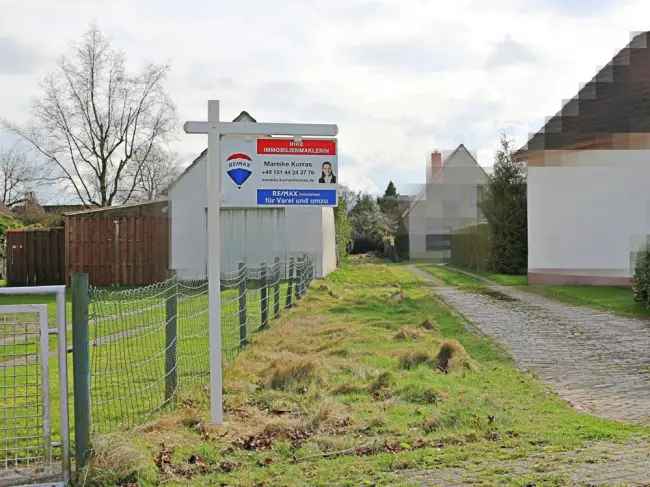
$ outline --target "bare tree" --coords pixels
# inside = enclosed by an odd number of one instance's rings
[[[175,109],[163,86],[169,66],[149,64],[139,74],[131,75],[126,72],[124,54],[112,48],[109,42],[96,27],[91,27],[70,55],[62,57],[57,68],[43,83],[43,96],[34,103],[34,121],[31,127],[23,128],[4,122],[6,126],[25,139],[39,152],[55,165],[59,177],[86,206],[108,206],[129,201],[135,195],[142,171],[150,162],[155,148],[166,143],[176,125]]]
[[[33,189],[38,175],[38,170],[34,162],[30,159],[25,151],[20,146],[16,145],[8,149],[0,147],[0,203],[9,208],[25,202]]]
[[[152,201],[158,199],[172,182],[177,178],[180,172],[177,162],[176,154],[156,148],[150,154],[148,163],[142,167],[139,175],[134,193],[134,198],[141,201]]]

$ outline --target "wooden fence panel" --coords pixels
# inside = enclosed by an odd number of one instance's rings
[[[167,277],[169,260],[169,221],[167,216],[147,215],[95,216],[90,217],[82,214],[66,216],[66,274],[68,278],[74,272],[88,272],[92,286],[139,286],[163,280]]]
[[[65,280],[65,236],[63,228],[50,228],[48,229],[24,229],[7,231],[7,284],[14,286],[63,284]]]

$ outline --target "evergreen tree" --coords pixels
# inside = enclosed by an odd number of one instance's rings
[[[502,133],[500,142],[501,146],[496,154],[493,174],[490,179],[481,204],[481,208],[488,222],[490,229],[490,268],[496,272],[510,274],[524,274],[527,270],[527,210],[526,177],[524,165],[513,160],[511,146],[512,142]]]
[[[377,202],[382,212],[386,214],[391,212],[395,210],[398,206],[398,194],[395,186],[393,182],[390,180],[385,191],[383,197],[377,198]]]
[[[391,181],[390,180],[384,194],[384,197],[397,197],[398,195],[396,188],[393,182]]]

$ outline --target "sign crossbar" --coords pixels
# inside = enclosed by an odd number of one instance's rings
[[[338,135],[338,127],[334,124],[312,124],[290,123],[265,123],[243,122],[219,122],[215,123],[200,121],[187,121],[183,127],[185,132],[189,134],[208,134],[212,126],[221,135],[276,135],[299,136],[323,136],[332,137]]]

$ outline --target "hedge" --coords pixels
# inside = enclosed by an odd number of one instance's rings
[[[637,255],[633,285],[634,299],[646,307],[650,308],[650,245],[646,250],[639,252]]]
[[[489,233],[489,226],[486,224],[479,224],[466,227],[456,231],[451,236],[451,252],[450,263],[455,266],[477,271],[488,271],[491,251]]]

